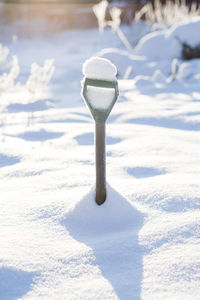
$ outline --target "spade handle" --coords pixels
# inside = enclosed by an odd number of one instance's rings
[[[105,149],[105,123],[99,123],[95,122],[95,142],[96,162],[96,202],[99,206],[100,205],[104,203],[106,199],[106,176]]]

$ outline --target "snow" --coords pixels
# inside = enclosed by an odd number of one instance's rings
[[[189,21],[182,24],[175,25],[168,29],[169,30],[158,31],[150,33],[142,38],[135,49],[135,53],[141,56],[145,56],[152,59],[159,60],[170,59],[175,58],[181,58],[181,48],[182,50],[181,44],[186,43],[192,47],[197,46],[200,42],[199,37],[196,33],[200,31],[200,17],[195,17],[193,21]]]
[[[80,200],[72,210],[68,212],[63,222],[63,224],[67,227],[71,234],[77,235],[77,239],[98,239],[107,235],[117,235],[124,231],[127,231],[134,227],[137,228],[140,224],[142,220],[139,213],[132,206],[130,202],[125,199],[119,194],[109,186],[107,186],[107,198],[104,206],[102,204],[99,210],[94,198],[94,189],[91,190],[90,193]]]
[[[171,59],[175,57],[180,58],[181,54],[181,44],[178,39],[167,34],[166,31],[157,31],[149,34],[141,39],[135,50],[136,54],[143,56],[145,56],[152,59],[157,60]],[[153,44],[158,46],[156,47],[152,47]],[[162,51],[159,50],[162,49]]]
[[[115,90],[111,88],[97,88],[92,86],[88,86],[87,91],[87,96],[89,100],[90,98],[90,102],[95,109],[106,110],[111,105],[113,100],[115,96]]]
[[[116,67],[107,59],[98,57],[93,57],[89,59],[83,64],[83,73],[87,78],[94,79],[105,80],[112,81],[116,81],[116,77],[117,71]]]
[[[112,81],[112,82],[117,80],[116,78],[117,70],[114,64],[109,60],[104,58],[98,57],[93,57],[91,58],[86,60],[83,65],[82,71],[84,75],[86,78],[95,79],[99,80]],[[111,106],[112,102],[115,97],[115,90],[112,88],[102,88],[104,87],[98,88],[100,87],[87,86],[87,97],[91,104],[94,109],[106,110],[107,108]]]
[[[184,42],[188,44],[192,47],[199,45],[199,38],[197,34],[195,33],[199,32],[200,28],[200,17],[196,17],[189,21],[188,22],[184,22],[181,24],[172,26],[166,34],[168,37],[169,38],[176,38],[183,43]]]
[[[0,299],[5,300],[17,299],[30,300],[90,299],[159,300],[167,298],[171,300],[199,300],[200,268],[199,224],[200,218],[200,156],[199,151],[200,135],[200,92],[199,85],[200,59],[185,62],[173,55],[180,52],[167,51],[154,41],[163,41],[176,30],[184,34],[181,28],[185,28],[185,41],[194,42],[193,28],[197,28],[197,21],[176,26],[177,28],[146,36],[132,52],[125,50],[110,30],[106,30],[101,36],[96,29],[71,31],[44,39],[39,38],[23,39],[1,34],[0,63],[0,211]],[[116,65],[118,72],[120,96],[107,122],[106,152],[107,178],[107,201],[101,206],[96,206],[94,199],[95,171],[94,124],[81,96],[81,68],[87,58],[103,55]],[[177,72],[172,79],[171,70],[175,63],[173,58],[177,58]],[[130,66],[129,77],[124,80],[124,75]],[[113,69],[112,76],[112,81],[116,74]],[[91,73],[86,69],[85,76]],[[191,27],[188,35],[187,26]]]

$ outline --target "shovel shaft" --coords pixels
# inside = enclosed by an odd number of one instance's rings
[[[99,206],[100,205],[104,203],[106,199],[106,178],[105,149],[105,123],[101,124],[99,123],[95,123],[95,134],[96,164],[96,202]]]

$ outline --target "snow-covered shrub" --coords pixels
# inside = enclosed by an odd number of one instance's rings
[[[183,82],[184,81],[188,83],[190,82],[193,83],[198,82],[199,85],[200,79],[200,60],[198,59],[192,59],[194,60],[184,61],[179,61],[177,74],[176,79]]]
[[[52,60],[45,60],[44,65],[43,67],[42,67],[35,63],[32,63],[31,68],[31,73],[26,83],[26,86],[30,92],[34,94],[35,93],[40,90],[40,91],[46,88],[49,82],[52,77],[54,70],[54,65],[53,67],[54,61],[54,60],[50,59]]]
[[[185,63],[185,62],[181,64],[179,68],[179,71],[177,75],[178,79],[184,80],[186,79],[190,79],[192,77],[194,70],[193,65],[189,63]]]
[[[134,79],[138,86],[146,86],[153,83],[154,84],[159,83],[159,87],[169,83],[175,80],[184,81],[199,81],[200,77],[200,59],[195,59],[187,62],[189,64],[183,64],[185,63],[182,57],[182,47],[183,43],[187,43],[191,47],[199,46],[200,38],[197,32],[200,32],[200,17],[196,17],[193,21],[189,21],[175,25],[168,29],[152,32],[143,37],[135,48],[131,52],[129,51],[113,48],[102,49],[98,54],[100,56],[109,59],[117,66],[119,79]]]
[[[107,22],[107,24],[111,26],[114,31],[117,32],[118,35],[120,39],[124,45],[127,49],[131,49],[132,48],[128,40],[121,29],[120,30],[121,21],[121,17],[120,19],[121,13],[121,9],[120,9],[116,7],[112,7],[110,10],[110,13],[112,20]]]
[[[127,49],[131,49],[132,48],[130,44],[122,30],[120,29],[121,21],[121,9],[117,7],[112,7],[109,9],[109,13],[111,18],[111,20],[106,20],[106,13],[108,6],[108,1],[106,0],[102,0],[101,2],[93,6],[93,11],[96,17],[97,17],[99,29],[100,32],[103,33],[104,29],[106,26],[110,26],[118,35],[120,39],[124,45]]]
[[[108,4],[107,0],[102,0],[101,2],[93,6],[93,11],[98,21],[99,30],[102,34],[103,32],[103,31],[106,25],[106,12]]]
[[[154,7],[151,2],[147,2],[135,15],[135,20],[136,22],[142,19],[143,18],[148,22],[152,24],[156,23],[161,25],[168,26],[172,25],[181,21],[187,21],[196,16],[200,16],[200,8],[198,8],[196,3],[194,2],[191,7],[187,6],[186,4],[186,0],[182,0],[168,1],[164,4],[161,3],[160,0],[155,0],[154,5]]]
[[[171,68],[171,76],[170,81],[172,81],[176,79],[179,68],[178,63],[178,61],[175,57],[172,61]]]
[[[7,47],[3,47],[2,43],[1,45],[0,43],[0,75],[2,71],[3,72],[7,66],[7,58],[9,53],[9,49]]]
[[[7,91],[10,90],[13,86],[16,78],[17,78],[19,74],[19,67],[18,60],[16,56],[13,56],[12,60],[9,60],[8,57],[9,53],[9,49],[1,44],[0,45],[0,96],[6,89]]]
[[[142,38],[135,49],[135,53],[139,55],[146,56],[151,59],[160,60],[167,59],[182,58],[182,52],[183,44],[186,43],[192,47],[196,47],[200,42],[200,36],[196,33],[200,31],[200,17],[197,17],[191,21],[184,22],[184,23],[172,26],[170,29],[153,32],[149,34]]]
[[[0,105],[7,106],[14,103],[26,104],[40,100],[45,99],[49,99],[50,95],[48,84],[52,76],[54,71],[53,60],[45,60],[44,66],[40,66],[34,62],[32,65],[30,74],[25,84],[22,84],[19,79],[20,69],[17,56],[15,54],[10,60],[9,53],[9,49],[0,45]]]
[[[135,53],[138,55],[144,56],[154,60],[172,59],[176,57],[179,57],[181,53],[181,45],[177,39],[168,34],[168,32],[164,31],[157,31],[149,34],[143,37],[139,42],[135,49]]]
[[[0,76],[0,94],[5,91],[7,90],[7,91],[13,88],[15,80],[18,77],[19,73],[19,65],[18,61],[17,56],[14,55],[12,61],[12,62],[6,64],[7,60],[6,62],[7,55],[5,55],[3,61],[3,68],[9,64],[10,64],[11,67],[9,71],[7,72],[3,72]]]

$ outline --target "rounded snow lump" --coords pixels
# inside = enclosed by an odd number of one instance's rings
[[[95,79],[112,81],[116,81],[116,78],[117,70],[114,64],[112,64],[110,60],[103,58],[97,57],[93,57],[89,59],[85,61],[85,62],[83,65],[83,72],[84,76],[91,79]]]

